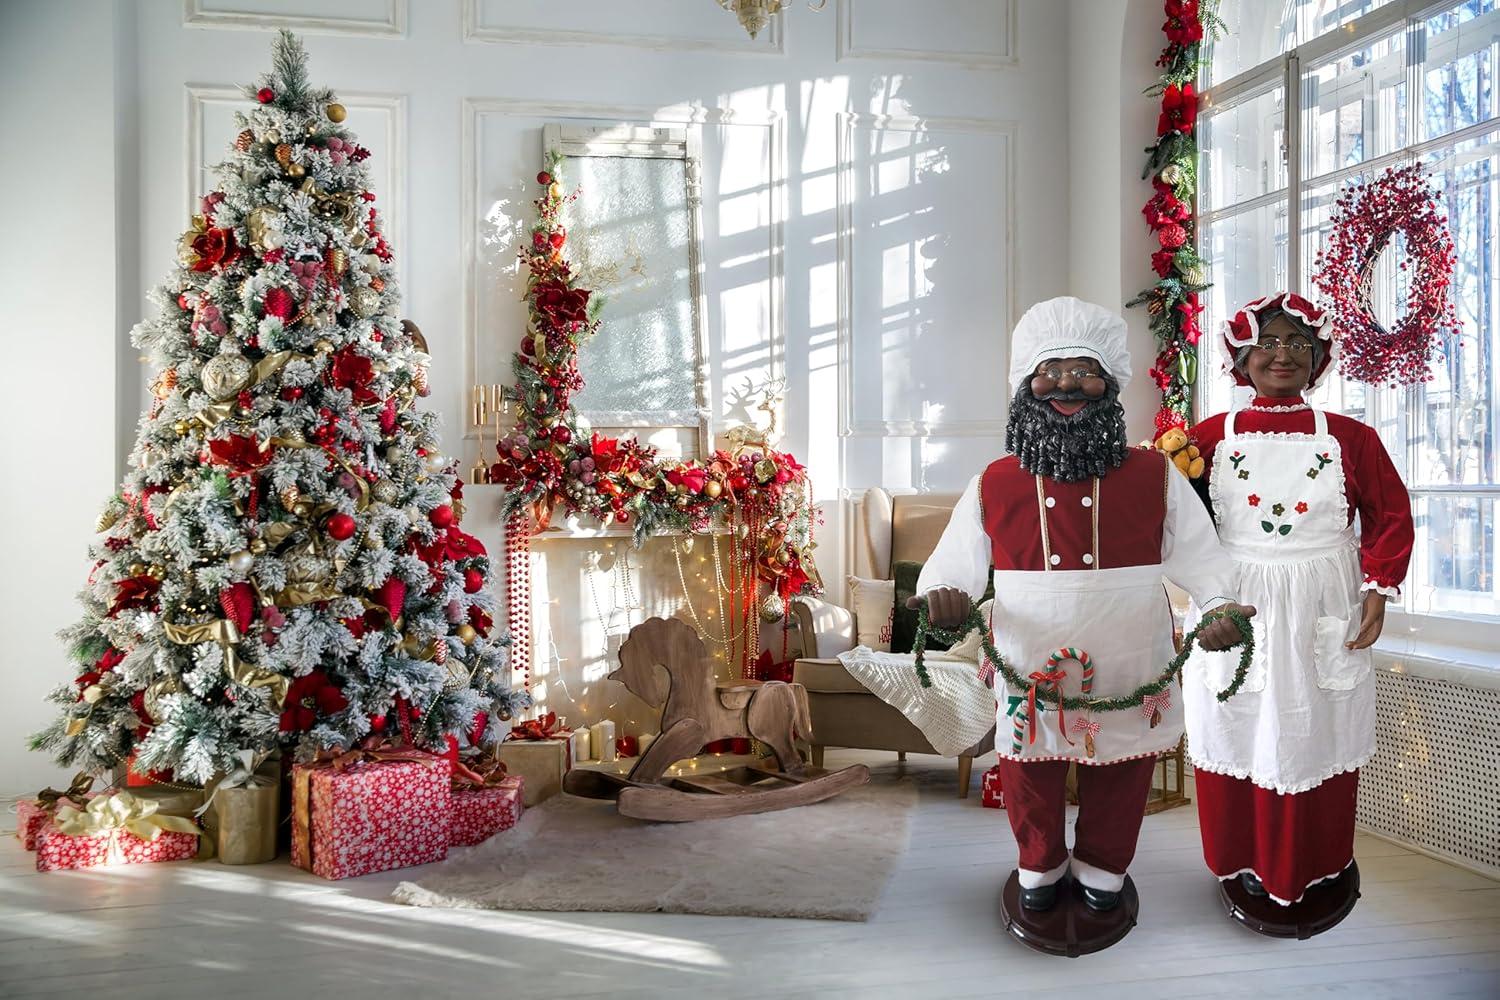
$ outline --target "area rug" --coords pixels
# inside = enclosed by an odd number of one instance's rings
[[[875,912],[883,888],[908,844],[910,814],[918,795],[913,779],[877,774],[870,782],[825,802],[777,812],[687,823],[649,823],[620,816],[613,802],[560,795],[523,814],[517,826],[475,847],[451,850],[448,860],[417,882],[403,882],[393,891],[392,900],[416,906],[543,911],[657,912],[864,921]]]

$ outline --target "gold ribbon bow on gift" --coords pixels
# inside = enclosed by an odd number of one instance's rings
[[[93,776],[81,772],[74,776],[68,790],[60,791],[49,787],[39,792],[36,797],[36,804],[44,809],[53,810],[64,800],[73,803],[79,808],[86,807],[89,801],[87,795],[91,788],[94,780]]]
[[[257,773],[257,769],[266,758],[265,754],[258,755],[249,750],[239,750],[237,754],[238,762],[215,786],[203,804],[194,810],[194,815],[200,817],[204,815],[212,804],[219,791],[236,788],[249,787],[267,787],[275,783],[270,776]]]
[[[55,813],[54,822],[58,830],[68,836],[78,837],[109,836],[108,861],[115,864],[123,859],[118,838],[123,831],[147,842],[155,842],[163,831],[187,833],[197,836],[200,832],[196,824],[184,817],[164,815],[157,812],[158,804],[150,799],[139,799],[127,792],[120,792],[113,795],[102,795],[90,800],[85,808],[80,810],[68,804],[61,804]]]
[[[284,703],[291,682],[286,676],[247,664],[240,660],[235,645],[242,639],[236,623],[227,619],[216,619],[193,625],[179,625],[166,621],[162,622],[164,633],[169,640],[180,645],[194,645],[210,641],[218,643],[223,651],[225,673],[236,682],[251,688],[263,687],[270,688],[275,708],[280,709]]]

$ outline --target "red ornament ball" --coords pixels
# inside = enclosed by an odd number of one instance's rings
[[[446,529],[454,523],[454,512],[451,506],[443,505],[433,508],[429,513],[429,522],[438,529]]]
[[[339,512],[331,515],[325,523],[325,529],[329,536],[339,541],[347,540],[353,536],[356,530],[356,523],[353,517],[345,513]]]
[[[293,401],[300,399],[304,393],[303,387],[287,387],[281,390],[281,396],[284,400]]]
[[[375,733],[383,733],[386,726],[386,717],[383,715],[371,715],[368,720],[370,725],[371,731]]]
[[[570,442],[572,437],[571,431],[565,425],[559,424],[552,429],[551,434],[552,441],[559,444],[566,444]]]
[[[1157,233],[1160,246],[1164,249],[1175,250],[1184,246],[1187,241],[1187,233],[1183,227],[1175,223],[1169,223],[1161,228]]]
[[[268,87],[263,87],[258,90],[256,97],[260,104],[269,104],[275,99],[275,95],[272,89]]]
[[[553,178],[551,174],[546,171],[538,172],[537,179],[537,183],[541,185],[548,185],[552,183]]]
[[[467,593],[475,593],[482,589],[483,585],[483,574],[476,569],[471,568],[464,571],[464,588]]]

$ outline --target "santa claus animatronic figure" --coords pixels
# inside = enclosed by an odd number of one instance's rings
[[[1162,578],[1184,587],[1207,612],[1234,605],[1233,574],[1199,498],[1160,452],[1129,448],[1119,394],[1131,377],[1124,320],[1102,308],[1070,297],[1034,305],[1014,331],[1009,377],[1014,392],[1007,434],[1011,455],[995,461],[969,483],[917,584],[934,626],[951,627],[963,621],[992,564],[995,593],[990,629],[997,651],[1016,672],[1065,695],[1123,696],[1158,678],[1174,655],[1172,620]],[[1043,911],[1055,903],[1058,883],[1071,871],[1088,906],[1101,912],[1116,907],[1135,848],[1157,754],[1177,745],[1183,731],[1182,709],[1173,686],[1145,703],[1122,712],[1046,711],[1020,689],[1022,725],[1014,722],[1005,698],[999,712],[1000,775],[1010,821],[1019,845],[1020,905]],[[1065,780],[1070,763],[1077,763],[1079,810],[1071,859],[1065,840]],[[1200,644],[1222,650],[1242,639],[1234,623],[1221,617],[1199,633]]]
[[[1212,415],[1192,430],[1208,465],[1208,489],[1221,541],[1236,564],[1239,596],[1259,607],[1254,656],[1240,694],[1221,704],[1213,694],[1235,667],[1222,655],[1195,651],[1183,670],[1187,719],[1206,862],[1224,881],[1239,876],[1248,895],[1294,905],[1323,881],[1351,870],[1358,771],[1375,747],[1375,684],[1369,650],[1381,632],[1386,602],[1406,575],[1414,534],[1408,493],[1374,429],[1348,417],[1311,409],[1302,397],[1330,364],[1331,344],[1322,313],[1298,295],[1277,294],[1252,302],[1226,324],[1224,340],[1235,381],[1256,388],[1254,403],[1236,413]],[[1359,513],[1359,537],[1351,526]]]

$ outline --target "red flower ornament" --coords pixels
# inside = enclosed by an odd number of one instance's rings
[[[330,716],[347,708],[349,702],[342,692],[323,671],[315,671],[293,681],[287,693],[279,726],[281,732],[302,732],[312,728],[320,716]]]
[[[1191,132],[1195,126],[1197,110],[1197,98],[1192,82],[1187,82],[1179,86],[1175,84],[1167,85],[1162,94],[1161,112],[1158,123],[1158,135],[1162,136],[1172,131]]]

